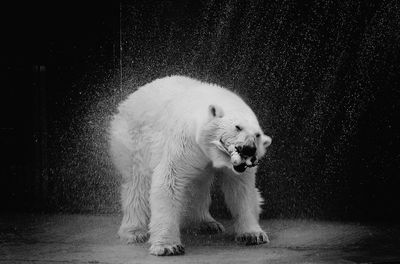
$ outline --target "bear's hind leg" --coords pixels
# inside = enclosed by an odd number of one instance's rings
[[[146,242],[149,236],[148,230],[148,226],[150,215],[150,210],[148,198],[149,187],[150,183],[148,178],[142,177],[133,179],[123,184],[121,193],[123,217],[121,225],[118,234],[120,238],[128,243],[135,243]]]

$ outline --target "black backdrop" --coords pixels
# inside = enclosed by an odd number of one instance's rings
[[[172,74],[182,74],[221,84],[238,92],[256,112],[266,133],[273,137],[273,143],[260,169],[257,183],[266,201],[264,217],[306,217],[331,219],[398,220],[399,203],[400,135],[400,3],[394,1],[291,1],[135,1],[110,5],[9,7],[10,15],[6,17],[6,42],[4,68],[2,107],[4,119],[1,130],[2,146],[1,207],[5,210],[17,210],[83,212],[118,212],[118,179],[109,163],[106,147],[106,124],[118,102],[137,87],[153,79]],[[220,195],[215,193],[213,207],[214,213],[221,216],[225,214]]]

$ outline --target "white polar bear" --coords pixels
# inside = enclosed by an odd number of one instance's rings
[[[109,140],[111,156],[117,169],[123,176],[122,193],[123,220],[118,233],[120,237],[128,242],[145,242],[150,235],[150,253],[154,255],[176,255],[185,253],[180,238],[180,228],[185,223],[197,223],[200,227],[217,232],[221,232],[225,229],[209,214],[210,196],[210,185],[217,169],[221,178],[221,186],[228,207],[234,219],[233,230],[237,240],[248,245],[268,242],[268,238],[258,223],[262,199],[255,185],[256,164],[265,153],[265,149],[271,144],[271,138],[263,134],[255,115],[248,105],[237,95],[219,86],[180,76],[172,76],[156,80],[138,89],[119,105],[118,112],[111,121]]]

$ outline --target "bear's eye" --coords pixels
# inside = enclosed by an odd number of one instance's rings
[[[235,126],[235,127],[237,131],[242,131],[242,127],[238,125]]]
[[[256,138],[258,138],[260,137],[260,133],[256,133],[255,137],[256,135]]]

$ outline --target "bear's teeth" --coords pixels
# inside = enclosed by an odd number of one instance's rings
[[[241,162],[242,160],[240,155],[238,155],[240,154],[236,152],[232,152],[231,155],[231,162],[234,166],[238,166]]]
[[[236,151],[236,148],[233,144],[228,147],[228,150],[231,154],[235,153],[239,153]]]
[[[246,161],[246,165],[248,166],[252,166],[253,164],[250,159],[252,158],[248,158]]]

